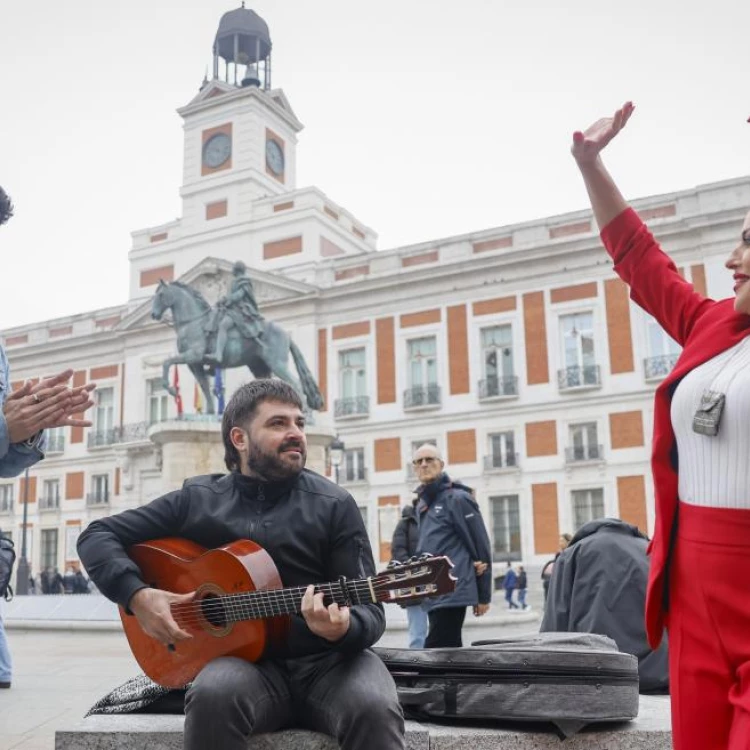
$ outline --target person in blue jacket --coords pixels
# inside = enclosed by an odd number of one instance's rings
[[[475,616],[482,616],[489,610],[491,598],[491,544],[478,506],[470,488],[450,479],[444,470],[444,463],[436,447],[426,443],[414,453],[413,464],[419,481],[417,513],[419,524],[418,554],[447,555],[454,564],[453,575],[457,578],[455,590],[449,594],[425,600],[429,618],[429,629],[424,648],[463,646],[461,634],[467,607],[472,606]]]

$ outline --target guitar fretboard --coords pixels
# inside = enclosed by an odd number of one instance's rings
[[[308,587],[292,587],[280,589],[265,590],[206,598],[201,604],[207,618],[211,620],[213,615],[226,622],[237,622],[255,619],[263,619],[276,616],[295,614],[301,612],[301,602]],[[375,601],[370,592],[370,583],[366,580],[341,583],[316,584],[314,593],[323,593],[325,605],[335,602],[340,605],[371,603]]]

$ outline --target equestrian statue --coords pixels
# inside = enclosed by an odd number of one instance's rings
[[[310,410],[320,410],[323,405],[322,395],[299,349],[286,332],[274,322],[266,320],[259,311],[251,281],[246,274],[246,265],[238,260],[232,268],[233,280],[229,293],[212,308],[198,290],[177,280],[169,283],[160,281],[152,302],[152,319],[161,320],[166,310],[170,310],[177,337],[178,355],[167,359],[163,364],[163,386],[173,397],[177,395],[176,390],[169,382],[169,369],[173,365],[186,363],[204,394],[207,414],[216,413],[209,380],[217,368],[230,368],[247,366],[256,378],[267,378],[275,375],[294,386]],[[295,377],[287,365],[290,353],[300,379]]]

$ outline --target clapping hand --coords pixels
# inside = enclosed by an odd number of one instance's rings
[[[571,153],[581,167],[592,164],[598,159],[600,153],[608,144],[626,125],[634,110],[633,102],[627,102],[615,112],[613,116],[600,119],[583,132],[578,131],[574,133]]]
[[[36,384],[27,381],[22,387],[9,395],[3,405],[3,414],[6,422],[10,443],[19,443],[27,440],[42,430],[58,427],[73,426],[90,426],[92,422],[74,417],[90,408],[93,404],[90,394],[95,388],[95,384],[88,384],[70,389],[67,384],[73,374],[73,370],[69,369]]]

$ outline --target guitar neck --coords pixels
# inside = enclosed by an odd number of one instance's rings
[[[307,586],[267,590],[258,590],[251,592],[213,597],[207,600],[214,606],[220,602],[227,621],[237,622],[256,619],[265,619],[270,617],[296,614],[301,611],[302,602]],[[325,605],[335,602],[341,606],[373,603],[378,601],[369,579],[342,582],[315,584],[315,593],[323,593]]]

